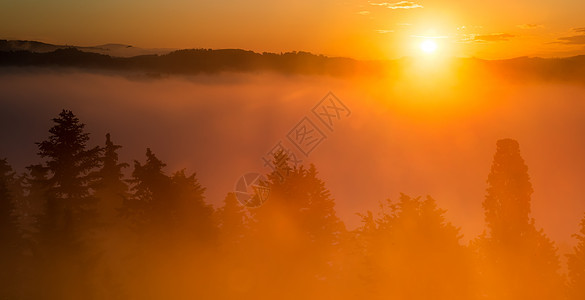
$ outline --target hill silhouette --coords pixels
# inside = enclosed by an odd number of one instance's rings
[[[0,51],[0,66],[25,66],[68,67],[128,71],[138,71],[177,74],[213,73],[230,71],[235,72],[272,71],[294,74],[314,74],[349,75],[357,73],[358,62],[348,58],[331,58],[320,55],[315,55],[305,52],[293,52],[280,54],[268,53],[259,53],[238,49],[222,49],[218,50],[204,49],[179,50],[163,55],[143,55],[125,58],[90,52],[82,51],[76,48],[71,47],[47,52],[34,52],[25,50],[11,51]]]
[[[35,41],[21,40],[0,40],[0,51],[27,51],[41,53],[51,52],[58,49],[75,48],[85,52],[99,53],[117,57],[129,57],[141,55],[160,54],[166,54],[176,49],[152,49],[135,47],[130,45],[114,43],[92,46],[59,45]]]
[[[152,74],[187,74],[233,72],[256,72],[271,71],[287,74],[310,74],[340,76],[393,76],[398,75],[418,61],[413,58],[404,58],[395,60],[363,61],[340,57],[331,57],[299,51],[282,53],[256,52],[239,49],[190,49],[176,50],[165,54],[155,53],[157,49],[149,49],[154,54],[138,55],[130,55],[134,53],[141,53],[140,48],[119,44],[108,44],[92,47],[62,46],[33,41],[14,41],[0,40],[0,66],[70,67],[119,71],[137,71]],[[486,60],[475,58],[456,58],[452,59],[450,68],[470,72],[471,76],[494,74],[501,78],[523,80],[531,79],[585,82],[585,55],[564,58],[547,58],[527,57],[499,60]],[[107,53],[125,53],[123,56],[110,55]]]

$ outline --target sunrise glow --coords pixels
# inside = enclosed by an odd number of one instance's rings
[[[0,300],[216,299],[261,300],[386,300],[585,300],[585,65],[585,0],[461,1],[457,0],[237,1],[169,0],[73,1],[7,0],[0,7]]]
[[[437,43],[431,40],[424,40],[420,45],[420,50],[427,54],[431,54],[437,51],[438,47]]]

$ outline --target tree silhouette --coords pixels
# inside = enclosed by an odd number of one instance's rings
[[[530,201],[533,190],[528,173],[528,169],[521,156],[518,142],[511,139],[506,139],[497,141],[497,149],[488,179],[487,195],[483,203],[488,230],[471,244],[478,254],[478,258],[482,284],[482,293],[490,299],[551,299],[560,293],[562,286],[562,277],[558,274],[559,260],[554,243],[546,236],[542,230],[537,230],[530,215]]]
[[[447,222],[444,216],[445,211],[437,207],[435,200],[430,197],[425,199],[415,198],[402,194],[398,202],[388,200],[380,205],[381,211],[377,218],[369,211],[361,217],[363,225],[356,231],[364,260],[360,269],[362,278],[366,279],[366,292],[370,293],[369,297],[376,298],[419,299],[469,299],[471,295],[470,286],[470,266],[467,251],[460,243],[461,236],[458,228]]]
[[[186,281],[181,279],[198,280],[205,288],[213,277],[208,274],[210,263],[202,254],[207,246],[213,246],[216,233],[212,207],[204,202],[204,189],[199,183],[195,174],[187,175],[184,170],[176,172],[171,176],[166,175],[164,169],[166,165],[147,147],[145,164],[135,161],[132,176],[129,180],[131,184],[131,196],[124,201],[122,213],[131,223],[132,227],[138,238],[134,248],[134,254],[129,263],[131,267],[130,273],[136,280],[135,287],[131,289],[132,294],[139,298],[147,297],[158,298],[172,298],[176,295],[196,298],[202,295],[201,291],[184,285]]]
[[[159,232],[160,236],[173,237],[187,232],[193,241],[195,238],[204,239],[212,238],[215,234],[215,226],[213,220],[213,208],[204,202],[204,188],[198,183],[195,173],[187,176],[184,170],[178,171],[170,177],[165,174],[163,169],[166,165],[153,154],[151,150],[147,148],[146,155],[147,159],[145,165],[135,161],[132,177],[129,181],[132,185],[133,194],[125,203],[124,213],[131,218],[135,226],[139,229],[148,231],[152,233]]]
[[[578,240],[578,244],[574,248],[573,253],[567,255],[568,261],[569,289],[569,295],[570,299],[585,299],[585,217],[581,220],[579,233],[575,234],[574,237]]]
[[[41,173],[47,172],[48,177],[44,183],[47,187],[43,212],[38,221],[39,262],[44,273],[44,287],[47,297],[63,298],[72,297],[83,297],[90,293],[88,283],[89,270],[93,267],[97,258],[96,249],[92,249],[90,240],[96,227],[95,211],[94,207],[96,200],[90,193],[91,174],[94,169],[99,166],[99,156],[101,149],[98,147],[88,148],[89,134],[84,132],[84,126],[71,111],[63,110],[58,117],[53,119],[55,125],[49,130],[50,134],[48,139],[37,144],[39,150],[38,155],[46,160],[43,166],[31,167]],[[72,288],[71,283],[75,283]]]
[[[39,223],[39,219],[43,214],[49,194],[50,187],[48,171],[49,170],[42,165],[39,164],[26,167],[27,171],[24,176],[23,183],[26,196],[20,206],[20,211],[19,215],[21,219],[22,228],[25,235],[32,238],[37,232]]]
[[[103,149],[103,154],[100,158],[101,167],[99,171],[95,172],[95,180],[92,185],[95,192],[95,197],[99,199],[98,211],[102,222],[109,223],[116,222],[119,211],[122,207],[124,200],[129,197],[127,184],[124,180],[122,170],[130,165],[126,163],[120,163],[117,151],[123,146],[114,144],[111,140],[109,132],[106,136],[105,146]]]
[[[16,180],[15,175],[11,168],[8,164],[6,159],[0,159],[0,243],[2,246],[0,248],[0,283],[2,287],[0,290],[0,298],[5,299],[15,299],[20,297],[19,290],[22,286],[21,279],[22,260],[23,242],[18,223],[13,194],[11,190],[11,186]]]
[[[122,146],[114,144],[109,133],[106,135],[105,146],[100,157],[100,169],[94,172],[91,186],[94,191],[94,196],[98,201],[96,208],[99,226],[93,246],[102,251],[101,262],[93,272],[93,276],[95,288],[93,292],[96,298],[111,299],[123,299],[125,291],[120,277],[126,270],[127,256],[131,255],[128,242],[132,236],[124,219],[120,216],[124,201],[130,197],[127,184],[124,178],[123,170],[129,164],[119,162],[118,151]]]
[[[56,123],[49,131],[51,135],[47,140],[37,143],[40,157],[47,159],[45,167],[51,176],[46,180],[50,187],[43,219],[40,224],[42,233],[49,239],[61,240],[65,238],[71,242],[75,240],[75,235],[85,228],[82,227],[90,223],[96,212],[91,209],[96,200],[90,193],[91,170],[99,166],[100,147],[87,149],[87,143],[89,139],[89,134],[84,132],[84,126],[71,111],[63,110],[58,117],[52,120]]]
[[[194,241],[207,242],[216,237],[216,225],[213,218],[214,209],[204,201],[204,196],[205,188],[201,186],[196,177],[195,173],[188,176],[185,174],[185,170],[181,170],[174,173],[171,179],[171,192],[169,196],[169,201],[172,206],[170,209],[175,217],[175,222],[177,230],[180,234],[186,234],[185,238]]]
[[[248,209],[239,202],[234,192],[229,192],[223,200],[223,205],[215,211],[215,217],[219,232],[216,253],[221,259],[214,264],[214,268],[219,271],[219,277],[214,279],[215,282],[222,282],[222,288],[215,288],[214,294],[214,298],[223,299],[239,297],[242,298],[261,297],[263,291],[256,291],[248,293],[252,281],[257,273],[258,266],[261,262],[257,260],[256,251],[259,246],[254,244],[260,240],[254,239],[251,230],[254,221]]]
[[[220,242],[230,248],[236,247],[242,243],[245,236],[248,232],[250,224],[253,221],[242,204],[240,204],[236,197],[235,193],[232,192],[227,194],[223,202],[223,206],[218,209],[215,213],[220,234]]]
[[[170,204],[168,200],[168,196],[170,192],[171,182],[170,178],[164,174],[163,169],[166,165],[154,155],[149,147],[146,151],[146,162],[144,165],[137,161],[134,161],[134,169],[132,173],[132,178],[128,180],[131,184],[131,190],[133,194],[130,198],[126,200],[124,205],[123,214],[130,219],[134,227],[140,231],[149,230],[165,225],[168,226],[171,221],[172,215],[169,210]]]
[[[316,169],[312,164],[307,170],[303,167],[292,167],[288,155],[281,151],[274,155],[275,170],[267,176],[270,191],[268,200],[261,206],[251,211],[254,219],[252,230],[256,247],[253,252],[259,262],[258,272],[271,277],[275,283],[272,289],[263,291],[269,297],[278,295],[278,289],[287,289],[287,282],[294,281],[297,285],[307,286],[302,290],[291,290],[287,297],[293,298],[311,295],[318,292],[331,295],[338,293],[333,286],[339,271],[338,259],[341,239],[345,231],[344,225],[336,215],[334,201],[329,190],[325,186],[324,182],[318,178]],[[304,257],[302,261],[291,261],[291,258],[297,255]],[[288,270],[286,274],[268,275],[283,269]]]
[[[485,212],[485,219],[489,229],[491,238],[494,243],[507,245],[521,242],[522,238],[526,236],[530,230],[531,226],[529,217],[530,211],[530,201],[533,190],[528,173],[528,168],[520,155],[519,144],[513,140],[500,140],[497,144],[497,149],[494,159],[491,171],[488,177],[488,185],[487,194],[483,204]]]

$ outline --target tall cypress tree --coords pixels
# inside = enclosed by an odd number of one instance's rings
[[[530,215],[530,203],[533,190],[528,173],[528,168],[520,154],[520,149],[517,141],[510,139],[505,139],[497,141],[497,148],[490,173],[487,181],[488,185],[486,198],[483,203],[488,231],[474,241],[472,245],[477,251],[480,265],[482,284],[482,293],[490,299],[551,299],[561,293],[562,279],[558,272],[560,265],[555,245],[542,231],[537,229]]]
[[[528,234],[531,226],[529,215],[531,210],[530,205],[531,197],[533,190],[528,173],[528,168],[520,154],[519,145],[517,141],[509,139],[497,141],[497,148],[490,173],[488,177],[488,183],[487,194],[483,204],[485,212],[485,220],[488,226],[491,238],[495,243],[510,244],[520,242],[522,238]]]

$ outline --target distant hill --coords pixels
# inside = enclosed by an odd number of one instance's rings
[[[86,47],[88,46],[58,45],[45,43],[36,41],[18,40],[0,40],[0,51],[28,51],[38,53],[52,52],[58,49],[75,48],[81,51],[104,54],[116,57],[129,57],[143,55],[162,54],[166,54],[176,49],[149,49],[134,47],[130,45],[118,44],[108,44]]]
[[[75,47],[54,45],[32,41],[12,41],[0,40],[0,66],[70,67],[119,71],[137,71],[149,74],[188,74],[230,72],[257,72],[270,71],[288,74],[312,74],[338,76],[396,76],[418,61],[411,58],[383,61],[360,61],[348,58],[330,57],[303,52],[271,53],[260,53],[239,49],[192,49],[178,50],[163,54],[129,55],[137,49],[131,46],[120,44],[109,44],[92,47]],[[472,58],[463,58],[453,59],[451,66],[467,76],[475,76],[488,75],[511,80],[523,80],[528,79],[573,81],[585,83],[585,55],[565,58],[533,58],[525,57],[503,60],[484,60]],[[107,53],[125,53],[126,55],[115,56]]]
[[[115,57],[97,53],[81,51],[77,48],[64,48],[48,52],[34,52],[26,50],[12,51],[0,51],[0,66],[50,66],[73,67],[112,70],[173,74],[192,74],[203,73],[271,71],[293,74],[321,74],[345,76],[357,73],[360,66],[364,65],[355,60],[346,58],[333,58],[302,52],[293,52],[280,54],[268,53],[259,53],[237,49],[223,49],[219,50],[203,49],[180,50],[162,55],[143,55],[131,57]]]

